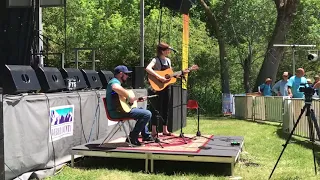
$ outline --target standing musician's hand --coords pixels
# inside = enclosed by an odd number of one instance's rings
[[[164,78],[166,77],[163,77],[159,78],[160,81],[164,83],[168,82],[169,81],[171,80],[169,79]]]
[[[183,74],[191,72],[190,71],[188,68],[187,70],[183,70]]]

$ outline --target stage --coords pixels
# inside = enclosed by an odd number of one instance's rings
[[[137,159],[141,159],[145,161],[145,172],[149,172],[153,173],[155,168],[154,163],[155,160],[181,161],[196,162],[200,162],[223,163],[230,164],[230,175],[233,175],[233,172],[235,164],[238,160],[244,144],[244,138],[239,136],[223,136],[205,135],[201,136],[189,135],[185,135],[184,139],[178,136],[180,135],[164,136],[160,135],[159,138],[161,142],[159,143],[164,147],[162,148],[158,143],[152,142],[143,144],[143,146],[131,147],[125,142],[125,137],[119,137],[107,143],[105,143],[98,147],[104,139],[100,139],[83,145],[73,147],[71,154],[71,166],[74,167],[74,156],[77,155],[83,156],[104,157],[120,158]],[[231,142],[237,142],[234,144]]]

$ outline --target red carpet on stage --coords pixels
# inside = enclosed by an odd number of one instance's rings
[[[198,148],[201,147],[206,146],[206,145],[213,137],[213,135],[205,135],[202,137],[200,137],[192,135],[185,135],[184,139],[180,137],[178,135],[164,136],[159,134],[159,135],[160,144],[164,147],[162,148],[159,144],[159,143],[153,142],[144,142],[142,146],[134,147],[129,147],[127,143],[125,143],[125,137],[121,137],[103,145],[103,147],[110,147],[111,144],[111,146],[120,150],[130,150],[149,151],[153,151],[174,152],[188,152],[197,153],[202,149]],[[142,138],[139,138],[139,141],[142,142]]]

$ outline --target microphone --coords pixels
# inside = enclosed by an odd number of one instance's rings
[[[171,47],[168,48],[173,51],[175,53],[179,52],[178,51]]]

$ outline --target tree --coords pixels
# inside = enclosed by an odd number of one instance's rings
[[[273,47],[274,44],[284,44],[286,41],[286,36],[293,21],[297,11],[297,7],[300,3],[300,0],[274,0],[276,7],[277,11],[277,15],[276,24],[274,28],[273,33],[268,44],[267,51],[266,51],[264,60],[257,78],[255,86],[255,90],[267,77],[271,77],[275,81],[280,61],[282,60],[284,52],[284,47]]]
[[[226,41],[229,46],[228,49],[228,56],[234,61],[230,61],[230,66],[239,64],[243,70],[243,88],[246,93],[251,92],[256,79],[257,72],[254,66],[259,66],[263,59],[263,55],[265,48],[265,44],[267,43],[266,38],[270,36],[272,32],[272,28],[274,25],[276,17],[276,13],[272,6],[272,1],[256,0],[233,0],[229,10],[229,17],[223,25],[224,32]]]
[[[220,25],[215,15],[204,1],[205,0],[199,0],[200,3],[205,12],[206,16],[207,16],[208,20],[207,22],[209,27],[211,27],[212,33],[213,31],[214,36],[217,40],[219,45],[220,67],[221,83],[221,87],[222,93],[230,93],[229,72],[229,66],[228,62],[226,49],[225,42],[223,35],[223,34],[220,29]],[[222,23],[228,13],[228,9],[230,5],[230,0],[225,0],[224,3],[223,8],[224,10],[222,16],[223,16]]]

